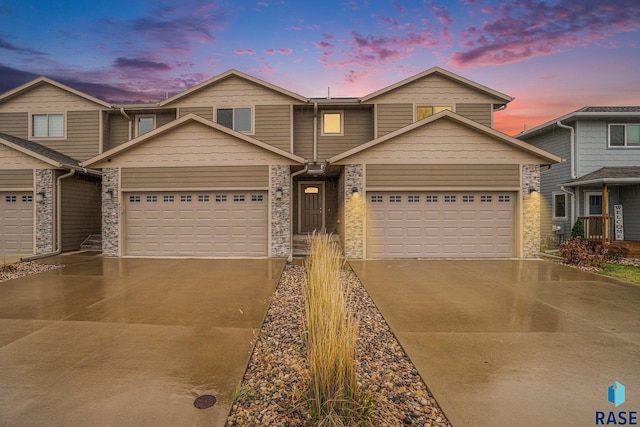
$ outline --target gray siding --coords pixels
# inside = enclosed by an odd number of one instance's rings
[[[62,200],[61,232],[62,236],[62,251],[69,251],[78,250],[82,242],[91,234],[100,234],[101,230],[101,183],[100,178],[81,175],[75,175],[65,179],[61,182]]]
[[[614,122],[580,120],[576,124],[576,133],[578,157],[578,177],[595,171],[605,166],[617,167],[628,166],[636,166],[640,165],[640,148],[608,148],[608,123]],[[629,123],[629,120],[624,120],[623,123]]]
[[[13,136],[25,139],[28,139],[29,135],[29,114],[26,112],[8,112],[6,113],[0,113],[0,131]]]
[[[121,172],[122,184],[122,189],[171,189],[240,188],[267,187],[269,183],[269,166],[210,166],[208,167],[175,167],[161,168],[157,167],[141,168],[123,168]]]
[[[446,188],[459,187],[469,189],[476,188],[495,188],[518,187],[520,180],[520,165],[407,165],[367,164],[366,169],[366,187],[385,188],[404,188],[421,187]]]
[[[205,107],[191,107],[187,106],[185,107],[180,107],[179,112],[180,118],[189,114],[194,114],[208,120],[213,121],[213,106]]]
[[[323,161],[333,156],[358,146],[373,139],[373,109],[369,108],[336,106],[324,110],[337,111],[343,111],[344,128],[342,136],[321,136],[321,119],[322,109],[318,111],[317,129],[318,153],[318,161]],[[297,109],[294,113],[294,153],[307,159],[313,159],[313,109],[308,108],[303,110]]]
[[[32,169],[17,169],[15,170],[0,170],[0,188],[12,188],[29,190],[33,189],[34,185],[34,178],[33,180],[34,173]]]
[[[623,206],[623,214],[624,236],[625,240],[640,241],[640,185],[636,185],[634,186],[620,187],[620,202]],[[613,205],[610,209],[613,215]]]
[[[414,116],[413,109],[413,104],[379,104],[376,106],[377,112],[377,137],[380,137],[410,124],[413,123]]]
[[[486,126],[491,127],[492,125],[492,104],[482,103],[457,103],[456,106],[456,113],[457,113],[476,122]]]
[[[269,144],[288,152],[291,150],[291,109],[289,105],[275,105],[271,106],[265,105],[257,105],[255,108],[255,138]]]

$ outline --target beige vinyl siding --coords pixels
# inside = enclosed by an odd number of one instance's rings
[[[0,170],[0,188],[9,189],[22,189],[29,190],[34,188],[34,173],[32,169],[18,169],[14,170]]]
[[[208,167],[176,167],[160,168],[156,167],[144,168],[123,168],[121,171],[122,189],[204,189],[227,188],[256,188],[269,187],[269,166],[210,166]]]
[[[4,145],[0,143],[0,169],[6,170],[25,169],[46,169],[51,168],[51,165],[37,159],[29,155]]]
[[[472,165],[421,165],[411,164],[399,165],[367,164],[366,169],[366,186],[378,189],[387,188],[464,188],[468,189],[477,188],[498,188],[519,187],[520,176],[519,165],[507,165],[503,164],[493,165],[486,164]]]
[[[482,103],[457,103],[456,106],[456,113],[468,118],[476,122],[484,125],[490,127],[492,126],[492,104]]]
[[[101,182],[99,178],[81,175],[76,175],[65,179],[61,182],[62,202],[61,228],[62,238],[62,251],[78,250],[82,242],[91,234],[100,234],[101,230]]]
[[[413,123],[414,114],[413,109],[413,104],[380,104],[376,106],[377,112],[377,137],[381,137],[391,132]]]
[[[335,155],[356,147],[373,139],[373,108],[368,108],[336,106],[326,110],[342,111],[344,124],[342,136],[321,136],[321,129],[322,123],[321,116],[323,109],[318,110],[317,131],[317,152],[319,161],[323,161]],[[313,108],[307,108],[303,110],[296,108],[294,120],[294,153],[307,159],[313,159]]]
[[[29,135],[29,116],[27,112],[9,112],[7,113],[0,113],[0,132],[2,132],[19,138],[28,139]]]
[[[69,111],[94,110],[102,110],[104,107],[89,100],[54,86],[47,83],[43,83],[19,95],[0,104],[0,112],[23,112],[27,111],[33,113],[59,113]]]
[[[96,168],[107,167],[167,167],[188,164],[194,166],[235,166],[258,165],[288,165],[296,162],[236,137],[202,123],[192,121],[155,136],[127,150],[126,154],[114,157],[110,163],[107,159],[92,166]]]
[[[209,106],[199,107],[195,107],[185,106],[179,108],[179,116],[181,117],[185,116],[189,114],[194,114],[199,116],[205,119],[213,121],[213,107]]]
[[[291,147],[291,109],[290,105],[257,105],[254,112],[255,122],[254,128],[255,132],[254,137],[257,139],[281,149],[289,152]]]
[[[126,142],[129,140],[129,131],[131,122],[124,117],[119,113],[117,114],[111,114],[109,117],[109,129],[110,137],[107,144],[105,144],[105,151],[109,149],[113,148]]]
[[[176,119],[176,115],[175,111],[170,111],[156,113],[152,113],[156,115],[156,122],[155,127],[158,128],[167,124],[175,120]]]
[[[300,102],[278,92],[241,78],[235,76],[231,76],[201,89],[185,97],[181,98],[170,104],[173,107],[208,107],[212,106],[219,107],[240,107],[264,104],[268,105],[281,104],[288,104]]]
[[[67,138],[66,144],[62,144],[58,149],[51,147],[62,153],[78,160],[85,160],[99,154],[100,123],[101,115],[101,111],[69,111],[67,114],[67,128],[66,132]]]
[[[110,144],[111,139],[110,116],[108,111],[104,111],[102,117],[102,124],[103,140],[102,153],[110,148],[109,144]]]
[[[498,102],[502,103],[505,101],[493,97],[476,89],[441,75],[436,74],[432,74],[407,84],[367,101],[369,103],[384,104],[388,103],[409,102],[414,104],[431,105],[455,105],[459,103],[491,103]]]

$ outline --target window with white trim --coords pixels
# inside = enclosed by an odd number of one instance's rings
[[[156,125],[156,115],[137,115],[135,121],[135,132],[136,136],[140,136],[150,132],[155,129]]]
[[[603,205],[602,200],[602,192],[585,192],[585,212],[587,216],[600,216],[603,214],[602,209]]]
[[[253,133],[253,115],[252,108],[248,107],[243,107],[241,108],[220,108],[216,110],[216,122],[221,125],[239,132],[246,133]]]
[[[418,121],[446,110],[453,111],[452,106],[431,106],[417,105],[416,108],[416,121]]]
[[[342,136],[344,133],[344,128],[343,111],[323,111],[321,117],[321,136]]]
[[[32,137],[37,138],[64,138],[64,114],[60,113],[54,114],[32,114]]]
[[[609,147],[619,147],[640,148],[640,124],[609,124]]]
[[[567,220],[567,193],[557,192],[552,194],[552,204],[553,220]]]

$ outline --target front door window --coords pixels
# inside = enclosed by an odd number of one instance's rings
[[[587,214],[590,216],[602,216],[602,195],[590,194],[588,196],[588,209]]]

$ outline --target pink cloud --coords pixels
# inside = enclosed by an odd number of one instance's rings
[[[265,50],[265,52],[267,55],[274,55],[275,53],[275,49],[269,49]]]
[[[295,25],[289,28],[292,30],[297,31],[301,31],[302,29],[299,25]]]
[[[436,17],[442,25],[451,25],[453,24],[453,20],[449,13],[447,9],[441,6],[433,6],[433,12]]]
[[[449,58],[449,63],[456,67],[462,68],[480,65],[504,64],[534,57],[554,54],[562,51],[566,48],[594,43],[599,44],[611,36],[619,33],[640,30],[640,8],[630,8],[627,3],[621,1],[604,3],[593,0],[578,2],[567,0],[560,0],[553,4],[530,1],[513,1],[482,9],[484,13],[492,15],[492,19],[484,22],[480,28],[471,27],[460,34],[459,44],[468,50],[456,52]]]
[[[293,53],[293,49],[289,48],[279,48],[277,52],[283,55],[289,55]]]
[[[237,49],[233,52],[236,54],[241,55],[254,55],[257,53],[252,49]]]

